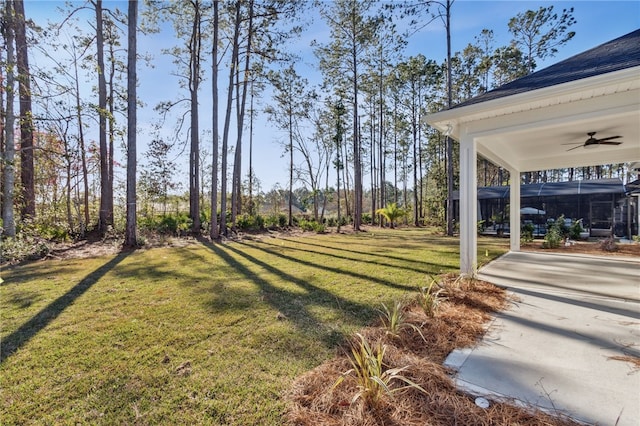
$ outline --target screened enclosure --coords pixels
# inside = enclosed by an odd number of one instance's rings
[[[630,237],[638,234],[638,197],[634,197],[628,192],[620,179],[600,179],[565,182],[541,183],[521,185],[521,224],[532,224],[534,228],[534,236],[543,236],[546,232],[548,222],[563,215],[568,224],[581,219],[582,227],[594,237],[614,235],[620,237]],[[478,214],[479,232],[486,234],[509,234],[509,204],[510,186],[478,187]],[[454,193],[455,216],[459,218],[458,194]]]

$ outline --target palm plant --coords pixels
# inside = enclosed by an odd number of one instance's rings
[[[387,204],[384,208],[376,209],[376,214],[382,215],[386,219],[389,221],[391,228],[394,228],[395,221],[399,218],[406,215],[406,211],[398,206],[396,202]]]

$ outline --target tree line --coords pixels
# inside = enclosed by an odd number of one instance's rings
[[[447,108],[535,70],[537,62],[553,55],[573,37],[573,8],[558,12],[549,6],[516,14],[506,25],[512,39],[508,46],[497,46],[493,30],[484,28],[462,51],[451,52],[451,21],[456,19],[452,1],[405,1],[345,0],[325,1],[273,0],[211,1],[197,0],[129,2],[127,12],[97,0],[63,6],[56,22],[36,23],[25,17],[23,1],[9,0],[1,11],[2,38],[2,205],[3,235],[11,237],[28,224],[57,224],[76,236],[92,231],[104,235],[125,217],[126,245],[136,245],[137,218],[167,212],[167,206],[180,192],[187,195],[189,226],[193,236],[205,232],[214,240],[234,229],[243,215],[256,216],[264,206],[286,205],[287,224],[293,225],[294,207],[306,209],[313,220],[322,222],[329,211],[347,219],[356,230],[366,221],[382,224],[383,217],[374,213],[392,202],[411,213],[411,224],[435,223],[452,232],[451,195],[457,186],[458,152],[456,142],[428,127],[422,120],[425,114]],[[157,129],[149,132],[145,153],[137,153],[136,110],[145,100],[137,98],[137,69],[155,61],[137,50],[136,35],[170,30],[176,45],[163,47],[162,54],[172,59],[177,95],[156,104]],[[280,142],[288,169],[287,188],[260,189],[260,180],[253,170],[253,123],[260,113],[285,135]],[[329,29],[329,39],[313,41],[312,48],[323,81],[313,85],[303,74],[302,58],[288,46],[307,30],[305,16],[315,16]],[[426,25],[444,25],[448,37],[432,43],[447,43],[447,57],[440,63],[421,54],[408,57],[403,53],[413,34]],[[523,176],[526,181],[575,179],[628,173],[624,165],[608,165],[595,168],[542,171]],[[477,179],[482,186],[508,183],[509,173],[480,158]],[[181,188],[175,178],[181,147],[188,153],[188,188]],[[202,98],[211,99],[210,110],[202,111]],[[126,179],[117,179],[118,170],[126,168]],[[43,58],[40,63],[29,62],[32,57]],[[249,165],[242,163],[248,150]],[[138,157],[145,158],[139,171]],[[97,142],[87,135],[97,133]]]

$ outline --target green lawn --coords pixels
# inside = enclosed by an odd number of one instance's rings
[[[388,302],[427,283],[425,275],[455,271],[458,267],[458,239],[435,236],[424,229],[375,230],[355,235],[315,235],[279,239],[269,237],[228,244],[198,243],[184,247],[158,248],[103,258],[39,261],[3,270],[0,291],[0,320],[3,356],[0,366],[0,417],[2,425],[21,424],[196,424],[281,425],[285,406],[281,396],[295,377],[332,357],[342,339],[375,319],[381,302]],[[508,240],[479,239],[479,260],[486,261],[506,251]]]

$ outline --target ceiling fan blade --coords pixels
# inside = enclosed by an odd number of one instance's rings
[[[564,143],[560,145],[581,145],[584,143],[582,142],[578,142],[576,143]]]
[[[583,147],[582,143],[581,145],[571,148],[565,151],[568,151],[566,152],[580,148],[581,148]]]
[[[606,141],[619,138],[623,137],[621,136],[610,136],[612,137],[600,138],[602,139],[597,139],[598,142]]]
[[[621,142],[616,142],[606,141],[602,142],[602,141],[597,144],[604,145],[619,145],[623,143]]]

